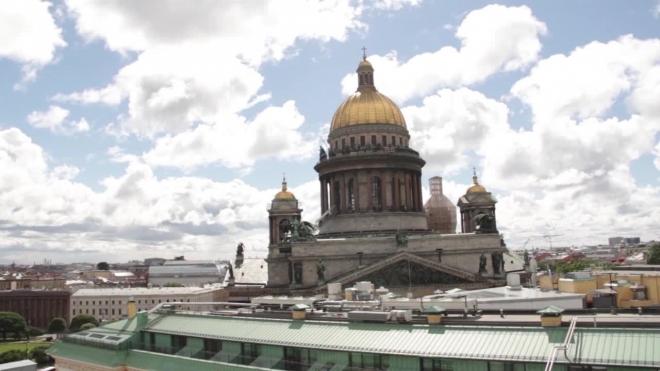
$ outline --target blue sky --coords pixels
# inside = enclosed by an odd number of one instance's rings
[[[423,177],[444,176],[447,196],[455,200],[469,184],[475,165],[485,186],[499,197],[498,221],[513,245],[559,229],[555,245],[603,244],[609,234],[638,235],[647,240],[660,238],[656,224],[660,204],[658,110],[647,102],[660,99],[657,1],[499,2],[499,7],[488,1],[336,0],[329,11],[320,1],[273,1],[272,9],[263,6],[267,1],[246,2],[245,9],[224,9],[214,1],[160,6],[157,1],[147,1],[139,8],[126,1],[105,2],[56,1],[48,8],[39,0],[26,0],[21,10],[8,1],[0,1],[0,32],[10,36],[0,39],[0,133],[0,164],[5,160],[7,172],[0,171],[0,234],[6,238],[0,244],[0,263],[12,260],[81,260],[137,258],[183,253],[202,258],[223,258],[241,240],[255,256],[265,253],[265,206],[286,171],[289,186],[306,204],[306,219],[315,220],[318,213],[318,188],[313,168],[326,125],[348,91],[363,45],[376,69],[376,86],[401,106],[413,135],[411,143],[429,161]],[[602,77],[566,78],[565,95],[552,81],[581,71],[602,71]],[[442,48],[461,50],[462,43],[473,45],[456,60],[436,53]],[[561,64],[556,55],[568,56],[578,48],[586,52]],[[86,91],[107,97],[100,102],[82,94]],[[270,97],[250,106],[248,102],[265,93]],[[244,20],[251,30],[231,20],[232,14]],[[549,242],[537,237],[535,247],[545,247]]]

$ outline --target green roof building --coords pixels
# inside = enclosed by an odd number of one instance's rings
[[[473,325],[467,326],[388,323],[355,323],[309,319],[301,321],[234,315],[189,314],[157,311],[153,313],[141,312],[135,317],[64,337],[55,342],[48,352],[55,359],[58,370],[165,370],[302,370],[373,370],[432,371],[436,370],[467,371],[542,371],[552,359],[552,370],[629,370],[658,369],[660,365],[660,328],[615,328],[604,322],[595,327],[585,320],[579,327],[574,319],[568,327],[543,328],[538,321],[519,325]]]

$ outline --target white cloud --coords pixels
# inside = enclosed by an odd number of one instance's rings
[[[505,133],[509,130],[508,119],[508,109],[505,104],[486,97],[481,93],[464,88],[453,91],[448,89],[440,90],[437,95],[427,96],[423,101],[423,105],[419,107],[413,106],[402,108],[411,136],[411,142],[415,149],[419,151],[428,164],[427,171],[441,169],[444,174],[448,174],[469,165],[469,152],[474,150],[483,155],[481,149],[484,142],[490,138]]]
[[[657,3],[653,9],[652,8],[652,13],[655,18],[659,18],[660,16],[660,1],[657,1]]]
[[[0,249],[3,260],[31,261],[57,255],[64,259],[84,260],[87,255],[119,261],[156,255],[168,257],[185,252],[188,258],[229,258],[239,240],[245,242],[252,254],[262,255],[267,243],[267,219],[266,205],[279,190],[278,180],[273,179],[273,189],[259,190],[239,180],[222,183],[197,177],[157,178],[149,166],[136,162],[129,162],[123,175],[103,178],[102,190],[97,192],[74,180],[79,172],[77,168],[63,164],[50,166],[43,150],[17,128],[0,131],[0,206]],[[316,201],[319,183],[312,181],[290,189],[303,201],[310,201],[306,214],[313,218],[319,213]],[[120,153],[121,149],[113,149],[113,153]]]
[[[387,10],[399,10],[406,6],[419,6],[422,2],[422,0],[374,0],[373,5],[376,9]]]
[[[319,140],[314,136],[306,138],[298,131],[305,118],[299,113],[293,101],[289,101],[280,107],[268,107],[261,112],[250,122],[239,116],[220,117],[216,123],[207,125],[199,125],[191,131],[172,136],[166,136],[158,139],[153,149],[144,155],[145,162],[154,166],[172,166],[188,171],[204,165],[219,163],[229,168],[250,167],[259,159],[269,158],[286,159],[291,158],[306,159],[312,156]]]
[[[529,75],[515,83],[511,90],[512,95],[518,98],[531,107],[537,119],[550,119],[558,116],[599,117],[605,115],[620,95],[628,91],[638,82],[645,83],[643,73],[651,73],[655,76],[649,78],[657,79],[657,73],[648,70],[660,60],[660,39],[639,40],[629,35],[607,43],[593,42],[583,47],[579,47],[568,56],[557,54],[539,62]],[[637,96],[637,100],[644,99]]]
[[[457,29],[455,35],[461,42],[461,48],[443,47],[435,52],[419,54],[404,62],[399,61],[395,51],[382,56],[375,55],[368,58],[376,71],[375,81],[378,89],[399,103],[428,94],[442,86],[455,87],[469,85],[483,81],[497,72],[519,70],[527,67],[536,61],[542,46],[539,37],[547,32],[545,24],[537,19],[527,6],[515,7],[507,7],[500,5],[489,5],[481,9],[470,12]],[[357,85],[357,78],[354,72],[344,77],[342,81],[342,93],[352,95]]]
[[[27,122],[31,125],[37,128],[48,129],[55,133],[72,134],[76,132],[81,132],[90,131],[90,126],[84,117],[77,121],[67,121],[70,111],[61,107],[54,105],[50,105],[47,111],[34,111],[28,115]]]
[[[49,10],[50,2],[38,0],[23,0],[19,1],[0,1],[0,58],[7,58],[22,64],[23,80],[14,88],[22,88],[25,83],[35,80],[37,70],[54,61],[56,50],[67,45],[62,36],[62,29],[58,27]]]

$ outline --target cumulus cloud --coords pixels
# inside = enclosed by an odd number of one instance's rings
[[[56,50],[67,45],[62,36],[62,30],[55,22],[49,10],[52,5],[50,2],[39,0],[23,0],[16,2],[6,1],[0,2],[0,58],[7,58],[21,64],[23,74],[22,81],[14,86],[22,89],[26,83],[34,80],[39,69],[54,61]]]
[[[77,121],[65,120],[68,118],[70,111],[61,107],[54,105],[50,105],[47,111],[34,111],[28,115],[27,122],[31,125],[37,128],[48,129],[54,133],[71,134],[78,132],[83,132],[91,130],[89,124],[84,117]]]
[[[0,131],[0,207],[0,250],[4,259],[39,260],[45,255],[69,252],[60,259],[76,259],[87,254],[123,260],[129,257],[142,258],[152,255],[170,256],[178,253],[207,258],[228,258],[239,240],[247,244],[252,254],[263,254],[267,241],[267,219],[266,205],[277,192],[276,188],[259,190],[239,180],[222,183],[198,177],[157,178],[149,166],[136,162],[129,162],[123,175],[106,177],[101,183],[102,191],[96,191],[75,180],[79,169],[65,164],[51,165],[43,149],[17,128]],[[306,214],[313,218],[320,212],[310,196],[317,197],[318,182],[313,181],[290,189],[302,200],[310,203]]]
[[[239,116],[230,116],[219,119],[217,123],[197,126],[194,130],[176,135],[159,138],[152,149],[143,156],[146,162],[154,166],[170,166],[189,171],[201,166],[213,163],[219,163],[229,168],[250,167],[259,159],[268,158],[286,159],[290,158],[309,159],[313,154],[319,140],[316,136],[305,137],[298,131],[305,118],[300,114],[293,101],[289,101],[280,107],[268,107],[261,112],[250,122]]]
[[[397,52],[391,52],[383,56],[374,55],[368,58],[376,71],[375,82],[379,89],[395,101],[402,103],[410,99],[426,95],[442,87],[453,87],[466,86],[481,82],[496,73],[524,69],[536,61],[542,46],[539,37],[547,32],[546,25],[535,17],[527,6],[515,7],[507,7],[500,5],[489,5],[483,8],[469,12],[454,34],[462,42],[459,49],[447,46],[436,51],[419,54],[404,62],[399,61]],[[342,81],[342,93],[352,95],[357,85],[357,78],[354,72],[344,77]]]

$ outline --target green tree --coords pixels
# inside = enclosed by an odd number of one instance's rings
[[[650,248],[647,254],[647,264],[655,265],[659,265],[660,263],[660,243],[654,243]]]
[[[47,346],[43,346],[41,347],[37,347],[33,348],[30,352],[30,359],[34,360],[37,364],[42,365],[51,363],[51,357],[45,352],[48,348]]]
[[[50,323],[48,327],[48,332],[54,334],[58,334],[63,332],[66,331],[66,321],[62,318],[54,318]]]
[[[81,332],[82,331],[89,330],[96,327],[93,323],[86,323],[80,327]]]
[[[1,353],[0,354],[0,364],[14,362],[24,360],[26,355],[24,350],[21,350],[14,349]]]
[[[27,330],[27,335],[31,338],[33,338],[44,335],[44,331],[43,331],[40,329],[33,327],[28,327]]]
[[[184,287],[184,285],[180,283],[174,282],[169,282],[165,284],[164,283],[163,287]]]
[[[23,317],[18,314],[14,312],[0,312],[0,333],[2,333],[3,338],[6,342],[7,334],[10,333],[20,334],[25,332],[27,327],[26,321]]]
[[[100,270],[106,270],[106,271],[110,269],[109,264],[106,262],[99,262],[97,265],[97,269]]]
[[[82,315],[77,315],[73,318],[69,327],[70,332],[76,332],[80,331],[81,326],[87,323],[91,323],[95,325],[96,326],[98,326],[98,322],[95,317],[92,316],[87,314],[80,314]]]

